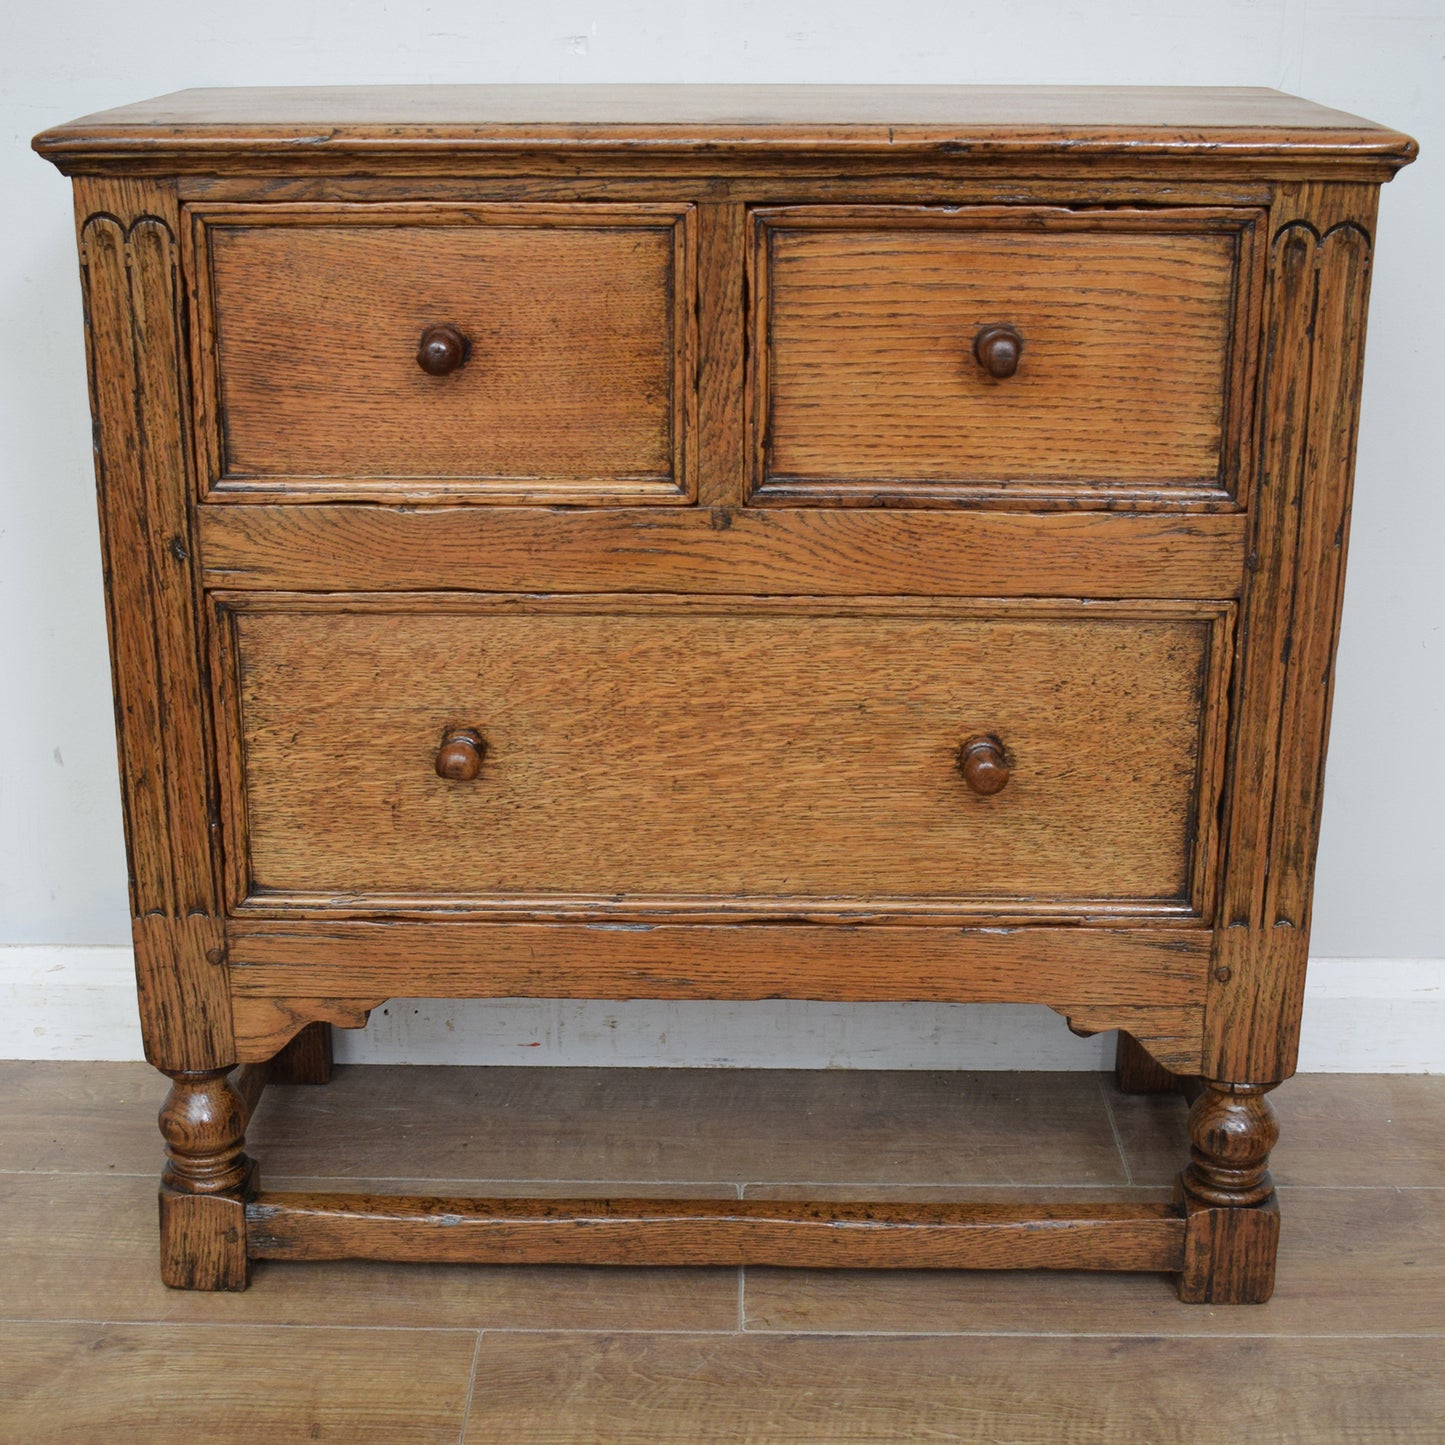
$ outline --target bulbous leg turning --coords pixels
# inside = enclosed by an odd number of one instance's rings
[[[1279,1134],[1278,1121],[1266,1096],[1273,1085],[1232,1084],[1208,1081],[1190,1111],[1191,1162],[1179,1178],[1175,1197],[1185,1211],[1187,1223],[1184,1266],[1179,1277],[1179,1299],[1188,1302],[1224,1304],[1264,1303],[1272,1294],[1279,1229],[1279,1215],[1268,1161]]]
[[[172,1086],[158,1116],[167,1154],[160,1190],[161,1261],[163,1282],[172,1287],[217,1291],[245,1289],[248,1282],[244,1204],[257,1187],[255,1164],[244,1154],[245,1105],[224,1070],[171,1073]]]

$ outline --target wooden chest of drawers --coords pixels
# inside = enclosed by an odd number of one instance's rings
[[[1414,152],[1406,136],[1272,92],[510,87],[185,93],[47,131],[36,148],[75,178],[140,994],[148,1057],[174,1081],[163,1115],[162,1273],[173,1286],[241,1289],[253,1257],[1096,1268],[1174,1271],[1184,1300],[1244,1303],[1268,1297],[1279,1221],[1266,1163],[1277,1130],[1265,1095],[1294,1069],[1377,190]],[[265,1079],[325,1080],[330,1032],[395,995],[1007,1001],[1049,1004],[1080,1031],[1120,1030],[1123,1086],[1190,1088],[1192,1151],[1173,1206],[379,1199],[264,1193],[242,1132]]]

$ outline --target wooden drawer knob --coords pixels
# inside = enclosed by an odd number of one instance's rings
[[[472,781],[478,777],[487,745],[481,735],[470,729],[461,729],[445,734],[436,756],[435,767],[438,776],[451,781]]]
[[[438,324],[426,328],[421,335],[417,352],[417,362],[422,370],[433,376],[447,375],[461,368],[468,358],[470,347],[468,340],[458,328],[449,324]]]
[[[960,748],[959,766],[967,786],[980,796],[991,796],[1001,791],[1009,781],[1011,774],[1002,743],[994,736],[978,736],[966,740]]]
[[[1007,379],[1017,372],[1024,341],[1016,328],[1006,324],[985,326],[978,332],[974,344],[974,355],[981,368],[996,379]]]

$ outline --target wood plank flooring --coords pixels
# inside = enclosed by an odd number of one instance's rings
[[[1438,1442],[1445,1434],[1445,1077],[1303,1075],[1275,1094],[1284,1130],[1276,1161],[1285,1218],[1277,1295],[1266,1307],[1180,1306],[1167,1279],[1152,1276],[258,1264],[251,1290],[236,1297],[167,1291],[156,1279],[155,1186],[161,1154],[153,1120],[165,1082],[143,1065],[0,1062],[0,1443],[13,1445],[178,1441],[515,1442],[889,1441],[1128,1442]],[[1064,1074],[354,1068],[324,1087],[268,1090],[249,1133],[268,1187],[444,1193],[650,1193],[718,1197],[1161,1198],[1184,1155],[1184,1103],[1175,1097],[1120,1097],[1104,1075]]]

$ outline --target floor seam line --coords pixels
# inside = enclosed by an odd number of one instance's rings
[[[1125,1187],[1134,1187],[1134,1182],[1131,1166],[1125,1149],[1108,1090],[1105,1085],[1105,1074],[1098,1074],[1097,1079],[1101,1099],[1125,1176]]]
[[[470,1415],[475,1392],[480,1355],[483,1340],[486,1330],[477,1329],[466,1395],[456,1445],[465,1445],[465,1438],[468,1431]]]

